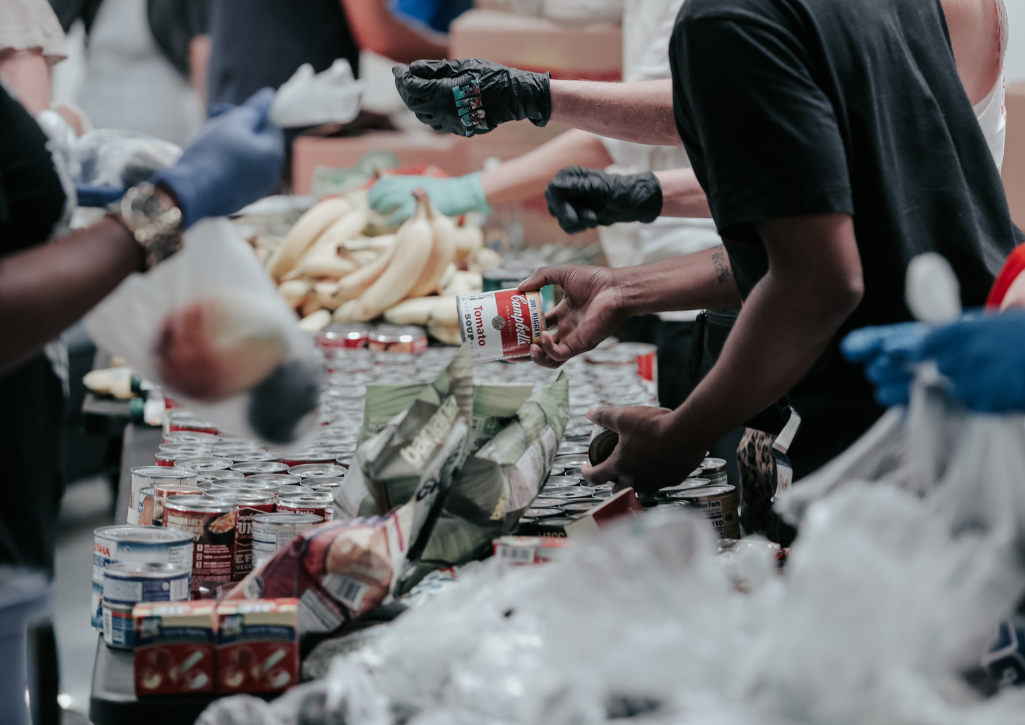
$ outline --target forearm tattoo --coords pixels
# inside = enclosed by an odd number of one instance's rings
[[[724,250],[720,248],[713,253],[712,258],[714,268],[715,268],[717,280],[720,285],[724,285],[728,284],[730,277],[730,271]]]

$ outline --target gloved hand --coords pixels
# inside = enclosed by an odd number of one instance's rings
[[[264,87],[240,106],[225,112],[206,123],[175,166],[156,172],[150,179],[151,183],[163,182],[176,196],[183,215],[185,229],[205,217],[227,215],[274,191],[279,183],[281,165],[284,158],[284,139],[282,131],[267,122],[267,115],[274,96],[274,89]]]
[[[921,348],[930,328],[920,323],[904,323],[892,325],[868,327],[853,331],[841,342],[841,351],[847,360],[853,363],[865,363],[865,376],[876,386],[875,397],[879,404],[887,407],[907,404],[909,400],[910,385],[914,377],[914,366],[921,358]]]
[[[560,170],[549,184],[545,193],[550,214],[558,219],[560,227],[568,233],[575,233],[600,225],[609,225],[620,222],[640,221],[648,224],[660,215],[663,202],[662,191],[658,180],[652,172],[630,175],[611,174],[596,170],[573,166]]]
[[[951,381],[950,395],[976,413],[1005,413],[1025,411],[1025,312],[1007,312],[999,314],[967,316],[953,323],[937,328],[927,335],[921,346],[921,359],[934,359],[940,372]]]
[[[423,176],[392,175],[381,178],[370,189],[368,197],[370,207],[379,212],[389,214],[388,221],[389,226],[396,226],[410,217],[416,208],[416,201],[412,194],[415,189],[422,188],[426,191],[430,200],[439,211],[448,216],[456,216],[471,211],[490,213],[491,209],[480,183],[480,172],[453,178],[438,178]]]
[[[551,115],[550,75],[528,72],[477,59],[464,60],[417,61],[409,66],[397,65],[392,69],[399,95],[420,121],[439,131],[465,136],[486,133],[504,122],[527,119],[536,126],[545,126]]]

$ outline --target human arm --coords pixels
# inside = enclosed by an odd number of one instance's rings
[[[640,144],[670,146],[683,145],[674,122],[672,81],[668,79],[627,83],[614,83],[590,81],[551,81],[551,121],[603,136]]]
[[[419,61],[408,66],[394,66],[393,72],[400,97],[419,119],[436,130],[461,135],[485,134],[504,122],[527,119],[538,126],[545,126],[549,120],[606,137],[643,144],[674,146],[682,145],[674,121],[672,80],[619,83],[551,80],[550,74],[524,71],[477,59],[440,61]],[[457,87],[468,95],[460,108],[452,91]],[[471,89],[470,82],[476,80],[479,89]]]
[[[402,63],[409,63],[423,59],[444,59],[447,55],[448,47],[440,38],[435,38],[404,23],[392,14],[384,0],[340,0],[357,43],[361,49],[370,51]]]
[[[723,245],[713,248],[648,265],[616,269],[576,265],[542,268],[518,286],[522,290],[535,290],[554,283],[564,288],[564,299],[545,316],[548,328],[558,327],[557,332],[543,331],[540,345],[531,345],[531,359],[544,367],[557,367],[571,358],[592,349],[612,334],[629,316],[687,309],[739,307],[741,301]]]
[[[140,269],[143,255],[139,245],[121,222],[109,218],[45,245],[0,259],[0,338],[6,342],[0,350],[0,369],[7,369],[40,347],[92,308],[132,272]],[[160,171],[150,179],[171,194],[180,210],[186,227],[202,218],[227,214],[275,189],[285,151],[281,131],[264,123],[274,90],[265,88],[242,105],[208,122],[174,167]]]
[[[0,336],[5,342],[0,351],[0,372],[6,371],[38,349],[78,319],[120,284],[125,277],[142,268],[143,250],[123,225],[109,217],[87,228],[73,232],[51,243],[0,258]]]
[[[699,182],[692,167],[655,172],[662,190],[662,197],[663,201],[660,216],[675,217],[704,218],[711,218],[711,213],[707,197]]]
[[[412,190],[424,188],[434,205],[445,215],[455,216],[471,211],[490,212],[490,205],[521,201],[543,192],[547,183],[562,166],[574,163],[586,166],[603,167],[613,162],[600,140],[589,133],[572,130],[558,136],[526,154],[506,162],[495,168],[464,176],[444,179],[422,176],[397,175],[384,177],[376,182],[369,193],[369,204],[376,210],[389,215],[389,224],[398,224],[411,216],[415,208]]]
[[[621,439],[609,460],[595,467],[585,467],[584,476],[595,482],[613,481],[648,491],[677,483],[699,464],[705,453],[718,438],[773,403],[799,381],[821,355],[839,328],[860,302],[863,294],[862,269],[851,217],[840,213],[764,221],[756,226],[768,253],[769,269],[750,294],[715,366],[677,411],[656,414],[647,409],[598,410],[589,415],[595,423],[618,430]]]
[[[624,175],[572,166],[560,170],[548,185],[545,193],[550,214],[557,218],[562,229],[568,233],[576,233],[590,228],[624,222],[652,223],[658,216],[711,217],[708,200],[692,169],[685,169]]]
[[[50,107],[50,70],[41,48],[18,49],[6,48],[0,51],[0,78],[7,87],[11,89],[19,101],[33,117]]]
[[[207,103],[207,90],[206,86],[207,72],[211,50],[211,41],[209,35],[203,34],[192,38],[189,43],[189,83],[205,107]]]

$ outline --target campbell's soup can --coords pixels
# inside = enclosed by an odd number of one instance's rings
[[[280,497],[295,494],[301,494],[308,493],[310,489],[308,486],[297,484],[287,484],[279,487],[275,492],[276,499]]]
[[[253,517],[252,529],[253,561],[254,568],[260,566],[299,535],[324,521],[323,517],[315,514],[274,513],[272,514],[259,514]]]
[[[210,446],[220,441],[220,436],[211,434],[185,431],[176,431],[174,432],[167,432],[163,435],[162,444],[173,444]]]
[[[285,454],[282,458],[282,462],[289,467],[299,466],[309,464],[334,464],[338,454],[333,454],[325,450],[317,450],[293,454]]]
[[[306,464],[293,466],[288,469],[289,474],[297,476],[305,482],[305,479],[316,477],[344,477],[348,469],[333,463],[319,463],[317,464]]]
[[[374,352],[405,353],[417,354],[428,348],[428,337],[423,328],[416,326],[408,326],[381,324],[370,331],[368,342],[369,349]]]
[[[262,474],[281,474],[287,471],[289,466],[285,463],[274,461],[251,461],[231,465],[230,470],[240,473],[247,477]]]
[[[203,473],[228,469],[233,465],[230,459],[228,459],[212,456],[202,456],[182,459],[176,459],[175,463],[176,467],[191,471],[198,473],[203,471]]]
[[[275,497],[273,492],[264,492],[233,490],[217,490],[210,494],[215,497],[233,501],[238,505],[238,514],[236,532],[236,544],[232,577],[232,581],[240,581],[253,569],[252,530],[252,520],[255,515],[275,512]]]
[[[485,362],[528,357],[531,343],[540,343],[541,332],[545,330],[545,304],[539,292],[520,292],[516,290],[501,290],[456,297],[456,301],[462,340],[469,344],[471,357],[474,362]]]
[[[205,489],[192,485],[170,484],[158,484],[153,487],[154,492],[152,514],[152,525],[163,526],[163,508],[167,498],[174,495],[202,495]]]
[[[168,413],[167,432],[170,433],[178,432],[201,433],[216,436],[219,432],[216,426],[211,422],[201,419],[193,414],[179,410]]]
[[[193,538],[190,533],[178,530],[145,526],[122,525],[102,527],[94,530],[94,552],[92,576],[92,596],[91,617],[92,625],[98,629],[102,629],[102,591],[105,568],[115,562],[145,562],[168,563],[190,566],[193,559]]]
[[[332,520],[334,512],[334,499],[331,492],[317,491],[309,491],[304,493],[281,495],[276,498],[276,510],[280,513],[297,513],[314,514],[322,517],[326,521]]]
[[[259,474],[246,477],[246,483],[263,483],[272,484],[276,487],[287,485],[299,485],[302,480],[298,475],[287,474]]]
[[[329,325],[319,332],[316,337],[317,345],[323,348],[332,348],[355,349],[368,347],[370,328],[366,324],[357,324],[335,323]]]
[[[146,466],[131,469],[131,488],[129,492],[129,498],[127,516],[127,523],[131,525],[138,525],[141,492],[143,488],[155,487],[159,485],[171,484],[194,485],[197,481],[195,472],[175,467],[155,466]]]
[[[201,496],[173,496],[165,502],[164,512],[165,526],[191,533],[194,540],[191,589],[193,598],[199,598],[200,589],[216,590],[217,585],[232,582],[237,522],[237,505],[232,501],[205,495]]]
[[[155,457],[155,462],[157,466],[173,467],[175,459],[184,458],[197,457],[207,455],[211,449],[207,446],[194,444],[161,444]]]

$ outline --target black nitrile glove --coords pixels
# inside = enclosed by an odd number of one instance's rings
[[[661,213],[663,202],[662,191],[658,180],[652,172],[629,175],[610,174],[602,171],[573,166],[562,169],[550,182],[545,192],[550,214],[558,219],[560,227],[567,233],[576,233],[599,225],[606,226],[616,223],[637,221],[647,223],[654,221]]]
[[[487,133],[503,122],[528,119],[536,126],[545,126],[551,115],[550,75],[528,72],[477,59],[417,61],[409,66],[397,65],[392,68],[398,94],[418,119],[436,130],[463,136]]]

